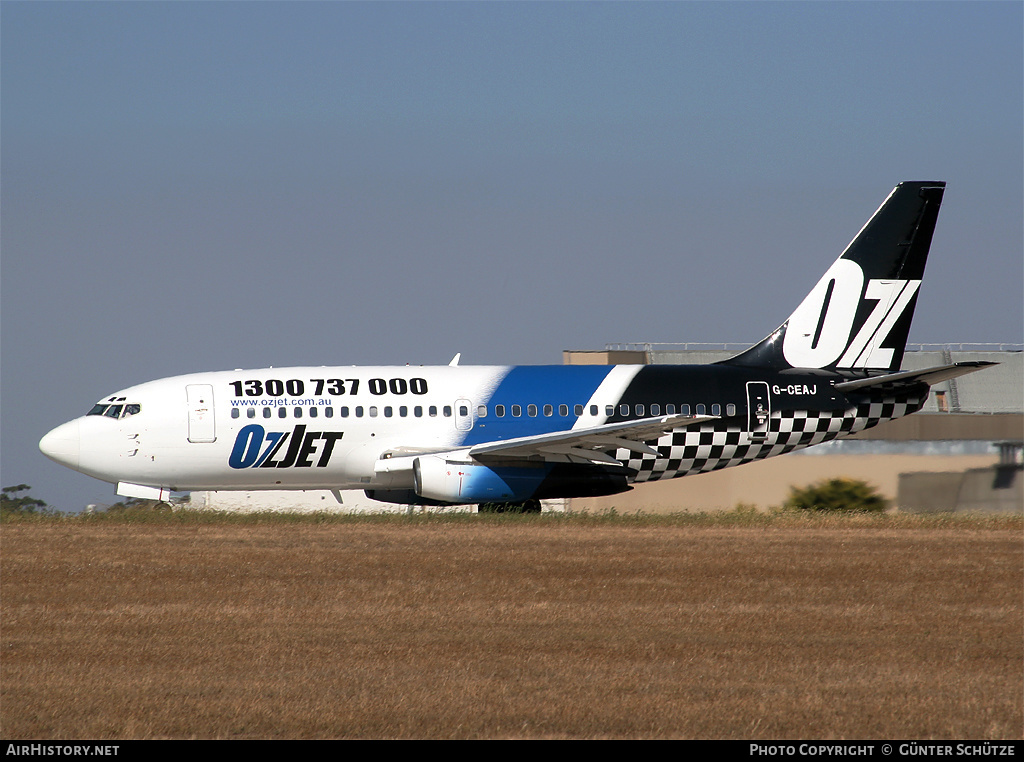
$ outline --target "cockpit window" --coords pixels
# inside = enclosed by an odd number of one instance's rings
[[[90,416],[101,416],[110,417],[115,419],[122,418],[137,414],[141,411],[141,405],[137,403],[121,404],[112,405],[107,403],[98,403],[86,414]]]

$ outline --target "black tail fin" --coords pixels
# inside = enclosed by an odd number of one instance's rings
[[[722,364],[778,369],[793,368],[899,370],[944,189],[945,182],[904,182],[899,184],[784,324],[758,344]]]

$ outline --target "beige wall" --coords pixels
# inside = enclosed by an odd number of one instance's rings
[[[647,363],[647,355],[644,351],[621,350],[599,351],[587,351],[563,350],[563,365],[614,365],[618,364],[631,365],[642,365]]]
[[[879,424],[849,437],[853,439],[901,441],[979,440],[984,441],[1021,441],[1024,437],[1024,414],[1018,413],[986,414],[959,414],[927,413],[923,412]]]
[[[993,466],[997,459],[994,454],[946,456],[926,455],[812,455],[792,454],[768,459],[709,473],[669,480],[639,484],[630,492],[599,498],[577,498],[568,501],[567,510],[598,512],[604,511],[661,513],[730,510],[740,503],[755,505],[762,509],[780,505],[787,497],[791,486],[803,486],[832,477],[849,477],[866,481],[875,487],[888,499],[895,502],[900,473],[957,471]]]

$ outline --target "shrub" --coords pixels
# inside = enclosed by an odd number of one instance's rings
[[[170,504],[158,500],[129,498],[123,501],[110,505],[106,510],[107,513],[139,512],[170,512],[172,509]]]
[[[812,511],[881,512],[888,508],[888,501],[884,498],[872,487],[863,481],[846,478],[833,478],[802,488],[792,487],[788,498],[783,505],[785,509]]]

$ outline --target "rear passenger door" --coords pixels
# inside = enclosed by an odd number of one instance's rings
[[[752,441],[764,441],[768,437],[770,414],[769,386],[767,382],[755,382],[746,383],[747,393],[747,429]]]

